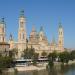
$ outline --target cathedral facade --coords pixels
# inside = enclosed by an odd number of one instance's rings
[[[35,52],[39,53],[40,57],[42,55],[40,54],[44,51],[47,53],[54,52],[52,51],[63,52],[64,50],[64,35],[63,28],[61,24],[62,23],[59,23],[58,34],[58,41],[56,44],[54,37],[50,43],[49,42],[44,31],[44,30],[43,26],[40,27],[40,31],[38,33],[36,30],[34,25],[32,28],[32,30],[29,36],[29,38],[27,38],[27,33],[26,29],[27,31],[26,26],[26,17],[24,15],[24,11],[21,11],[20,14],[19,19],[18,34],[18,39],[17,37],[18,41],[14,41],[12,34],[10,34],[9,45],[10,43],[10,50],[14,49],[15,48],[19,49],[18,50],[18,58],[21,58],[22,55],[24,50],[28,47],[29,48],[33,47],[35,50]],[[0,41],[4,41],[5,40],[4,36],[5,37],[4,31],[2,35],[1,24],[0,26]]]

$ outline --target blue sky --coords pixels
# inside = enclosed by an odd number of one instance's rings
[[[57,42],[58,38],[58,26],[59,18],[61,18],[62,25],[64,29],[64,46],[70,48],[75,48],[75,0],[0,0],[0,18],[4,17],[6,22],[6,30],[7,40],[9,37],[10,33],[12,33],[14,37],[15,40],[17,40],[18,32],[18,21],[19,15],[21,10],[24,9],[27,22],[26,24],[27,30],[27,32],[28,38],[31,31],[33,25],[35,25],[35,27],[37,30],[38,32],[40,28],[40,26],[43,26],[44,28],[44,30],[46,34],[49,41],[51,41],[52,37],[54,36]]]

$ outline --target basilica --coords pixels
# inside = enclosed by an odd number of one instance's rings
[[[26,26],[26,17],[24,16],[24,12],[23,9],[20,13],[18,26],[17,31],[18,29],[18,35],[17,40],[19,41],[15,41],[12,34],[10,34],[10,37],[8,42],[6,42],[6,34],[5,29],[6,31],[6,25],[4,19],[1,20],[0,25],[0,43],[3,44],[4,43],[7,49],[8,47],[10,51],[11,50],[15,48],[18,49],[18,56],[16,57],[21,58],[22,55],[24,50],[28,47],[29,48],[33,47],[35,50],[35,52],[39,53],[40,57],[41,55],[41,54],[43,51],[47,53],[54,52],[52,51],[63,52],[64,50],[64,35],[63,28],[61,22],[59,24],[58,33],[57,31],[58,35],[58,41],[56,44],[54,37],[51,42],[49,42],[45,33],[44,30],[43,26],[40,27],[40,31],[38,33],[36,30],[34,25],[32,28],[32,30],[29,36],[27,36],[27,32],[26,29],[27,31]],[[28,37],[30,38],[27,38]]]

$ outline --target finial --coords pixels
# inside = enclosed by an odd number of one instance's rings
[[[43,26],[41,26],[40,29],[40,31],[43,31]]]
[[[4,18],[2,18],[2,22],[4,22]]]
[[[0,23],[3,24],[4,24],[5,20],[4,22],[4,18],[1,18],[1,19]]]
[[[12,34],[10,32],[10,40],[13,40]]]
[[[24,10],[21,10],[20,12],[20,16],[24,16]]]
[[[62,28],[62,25],[60,17],[59,20],[59,28]]]

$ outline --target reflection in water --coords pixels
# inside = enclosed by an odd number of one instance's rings
[[[68,65],[62,66],[64,65],[59,66],[55,66],[50,69],[38,71],[34,71],[22,72],[18,72],[17,74],[15,73],[10,73],[0,74],[1,75],[75,75],[75,65],[74,64],[72,65]]]
[[[55,67],[53,67],[48,70],[48,75],[65,75],[63,73],[65,72],[61,72],[61,67],[53,66]]]
[[[33,75],[39,75],[38,72],[39,71],[33,71]]]
[[[71,65],[65,65],[64,67],[64,65],[52,67],[51,69],[47,70],[48,71],[48,75],[75,75],[75,65],[73,64]]]

